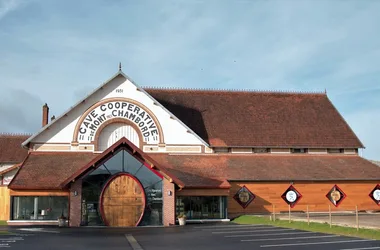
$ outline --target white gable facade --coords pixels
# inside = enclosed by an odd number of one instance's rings
[[[73,107],[67,112],[46,126],[38,133],[23,144],[35,151],[77,151],[102,152],[122,137],[125,137],[145,152],[172,152],[201,153],[203,148],[208,146],[204,141],[148,94],[120,71],[120,72],[91,94]]]

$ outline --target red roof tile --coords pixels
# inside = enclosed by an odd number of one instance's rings
[[[242,180],[253,181],[328,181],[351,180],[380,180],[380,168],[374,164],[358,156],[334,155],[280,155],[246,154],[174,155],[154,153],[147,156],[151,162],[185,188],[227,188],[231,185],[226,181]],[[8,187],[12,189],[60,189],[66,185],[74,173],[79,174],[83,173],[84,167],[95,162],[99,161],[99,154],[72,152],[31,152]]]
[[[97,156],[92,153],[64,152],[31,152],[10,184],[8,188],[15,189],[60,189],[60,184],[77,171]]]
[[[225,180],[277,181],[299,181],[303,180],[310,181],[366,180],[380,180],[380,168],[365,159],[358,156],[336,155],[274,155],[252,154],[237,154],[183,155],[151,154],[151,157],[159,164],[163,166],[183,181],[186,187],[226,187]]]
[[[0,163],[20,163],[24,160],[28,153],[27,149],[22,148],[21,144],[31,136],[32,135],[28,135],[6,134],[0,134]]]
[[[144,88],[147,92],[189,127],[198,135],[213,147],[235,146],[268,147],[311,147],[358,148],[364,147],[325,94],[289,93],[234,91],[215,91],[175,89],[160,89]]]

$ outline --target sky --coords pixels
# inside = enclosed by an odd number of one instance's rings
[[[153,1],[101,0],[0,0],[0,132],[35,133],[41,128],[42,104],[48,103],[51,115],[59,116],[117,72],[119,62],[122,62],[123,71],[140,86],[192,88],[237,89],[312,92],[326,92],[329,98],[366,147],[361,153],[363,157],[380,161],[380,1],[376,0],[317,0],[235,0],[172,0]]]

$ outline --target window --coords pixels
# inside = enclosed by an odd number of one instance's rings
[[[137,132],[132,126],[122,123],[113,123],[104,128],[101,132],[98,141],[98,150],[100,151],[104,151],[116,142],[123,137],[125,137],[135,145],[139,147],[140,143],[140,139]]]
[[[227,153],[231,152],[231,149],[226,147],[227,148],[214,148],[214,152],[217,153]]]
[[[45,196],[41,197],[33,196],[12,196],[12,203],[13,207],[12,210],[12,220],[56,220],[62,215],[68,218],[68,197],[64,196]]]
[[[122,160],[123,162],[123,154],[124,150],[120,151],[111,158],[108,160],[103,164],[112,175],[121,172],[123,172],[123,168],[124,166]]]
[[[139,225],[143,226],[146,225],[162,225],[162,206],[163,202],[162,191],[162,180],[160,180],[155,183],[145,187],[144,186],[144,190],[146,195],[146,205],[143,218]]]
[[[181,197],[177,197],[176,202],[176,215],[185,214],[188,219],[224,219],[226,216],[226,197],[218,196],[185,196]]]
[[[344,149],[334,148],[330,149],[332,148],[328,149],[328,153],[344,153]]]
[[[357,149],[353,148],[345,148],[344,151],[345,154],[357,154],[357,152],[358,154]]]
[[[269,151],[269,149],[267,148],[254,148],[253,151],[255,153],[268,153]]]
[[[306,153],[309,151],[307,149],[303,148],[294,148],[290,151],[293,153]]]

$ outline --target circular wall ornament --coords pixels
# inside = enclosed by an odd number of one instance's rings
[[[380,201],[380,189],[376,189],[373,193],[374,198],[376,201]]]
[[[341,203],[346,197],[346,194],[336,185],[334,185],[332,189],[326,194],[326,196],[335,207],[338,207]]]
[[[341,193],[339,191],[335,190],[331,192],[330,195],[332,200],[336,202],[340,200],[341,198]]]
[[[282,196],[281,196],[284,201],[292,208],[296,205],[301,198],[302,196],[294,187],[292,184],[283,194]]]
[[[233,197],[243,208],[246,208],[256,197],[246,186],[242,186],[238,191]]]
[[[291,203],[295,202],[297,199],[297,195],[295,191],[291,190],[287,192],[286,195],[286,199]]]
[[[372,200],[377,204],[380,206],[380,184],[378,184],[370,193],[369,195]]]
[[[239,193],[239,200],[243,203],[245,203],[249,201],[249,192],[248,192],[245,190],[243,190],[243,191]]]

